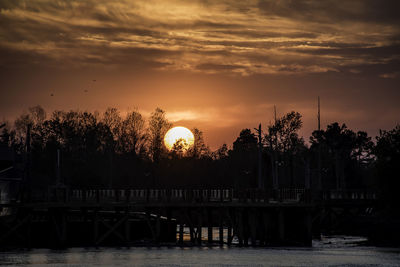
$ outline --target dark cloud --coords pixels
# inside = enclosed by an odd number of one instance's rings
[[[370,18],[378,20],[382,23],[390,23],[397,19],[392,11],[398,4],[394,0],[383,4],[372,1],[346,1],[339,4],[332,1],[260,1],[255,6],[253,1],[238,2],[222,1],[218,3],[207,1],[195,1],[190,4],[178,1],[171,1],[162,9],[161,2],[149,3],[140,1],[132,3],[121,1],[98,2],[91,0],[84,1],[1,1],[0,24],[13,26],[0,28],[0,45],[14,55],[14,65],[23,60],[16,59],[19,55],[29,58],[44,57],[43,64],[50,61],[57,60],[71,64],[120,65],[160,66],[165,69],[207,71],[212,69],[218,71],[236,70],[240,67],[247,70],[241,74],[262,73],[303,73],[324,72],[351,65],[355,57],[369,58],[367,64],[398,54],[397,35],[394,25],[386,24],[379,34],[380,26],[370,30]],[[364,32],[353,36],[346,31],[349,26],[339,26],[346,21],[357,22]],[[339,58],[324,58],[331,56]]]
[[[220,71],[218,70],[225,71],[226,71],[238,69],[245,68],[244,66],[236,65],[219,64],[215,64],[208,63],[204,64],[201,64],[196,66],[197,69],[202,70],[213,70]]]
[[[259,9],[265,14],[271,16],[279,16],[299,20],[320,22],[327,23],[340,23],[344,21],[353,22],[378,23],[396,23],[400,22],[400,18],[398,15],[398,10],[400,10],[400,2],[396,0],[379,1],[373,0],[356,0],[342,1],[328,0],[324,1],[314,0],[306,0],[302,1],[292,0],[283,0],[279,1],[269,0],[259,0]]]
[[[358,56],[364,56],[372,58],[380,58],[385,57],[400,56],[400,45],[387,45],[389,46],[371,47],[357,47],[345,46],[339,47],[331,46],[328,48],[320,48],[309,50],[311,49],[291,49],[292,51],[294,50],[297,52],[310,54],[315,55],[327,55],[350,56],[354,57]]]

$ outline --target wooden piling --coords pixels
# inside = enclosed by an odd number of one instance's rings
[[[222,208],[219,213],[219,244],[222,245],[223,245],[224,241],[224,216],[223,218],[224,211]]]
[[[129,245],[130,239],[130,234],[131,226],[129,216],[130,214],[129,209],[128,207],[125,211],[126,220],[125,221],[125,241],[127,245]]]
[[[184,224],[181,222],[179,225],[179,244],[182,245],[183,245],[184,235]]]
[[[311,211],[309,210],[307,210],[305,214],[305,230],[304,245],[307,246],[312,246],[312,218]]]
[[[280,244],[281,242],[282,244],[285,240],[285,216],[283,208],[279,208],[278,213],[278,232],[279,236],[278,236]]]
[[[251,244],[252,246],[256,246],[257,244],[257,216],[256,211],[255,209],[251,209],[249,213],[248,219],[250,231]]]
[[[227,231],[227,243],[229,247],[232,243],[232,228],[229,224]]]
[[[207,211],[208,233],[208,242],[210,245],[213,241],[213,236],[212,219],[212,212],[209,208]]]
[[[98,210],[96,209],[92,212],[94,212],[93,219],[93,244],[97,244],[98,237],[99,231],[99,225]]]

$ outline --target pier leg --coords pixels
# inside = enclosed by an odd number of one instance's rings
[[[193,245],[195,242],[195,231],[193,222],[192,218],[191,214],[192,215],[189,211],[185,210],[185,214],[189,225],[190,235],[190,240]]]
[[[232,243],[232,228],[229,224],[227,231],[227,243],[229,247]]]
[[[236,232],[238,238],[239,244],[239,246],[243,246],[244,237],[243,220],[243,216],[242,211],[238,210],[236,212],[236,220],[237,228],[235,232]]]
[[[156,242],[158,243],[160,241],[161,231],[161,224],[160,211],[158,211],[156,222]]]
[[[269,224],[270,224],[269,220],[269,216],[267,211],[263,211],[262,214],[262,218],[263,236],[263,245],[266,246],[269,242]]]
[[[219,227],[219,244],[222,245],[223,245],[224,241],[223,228],[222,221]]]
[[[93,235],[93,243],[96,244],[97,244],[98,237],[99,231],[99,225],[98,210],[94,210],[94,214],[93,223],[94,223],[93,230],[94,230]]]
[[[198,245],[201,245],[202,241],[202,225],[203,221],[202,218],[202,211],[200,210],[198,214],[198,220],[197,235],[197,239]]]
[[[27,235],[26,239],[27,237],[26,243],[27,241],[27,247],[30,248],[31,248],[31,230],[32,216],[30,216],[27,221]]]
[[[179,244],[183,245],[184,228],[184,227],[183,223],[180,223],[179,226]]]
[[[249,234],[248,219],[249,215],[246,209],[243,213],[242,218],[243,236],[244,245],[247,246],[249,245]]]
[[[66,245],[67,237],[67,217],[66,212],[64,209],[61,214],[61,219],[60,236],[60,244],[61,246],[65,246]]]
[[[201,223],[200,223],[197,228],[197,241],[198,245],[201,245],[202,241],[202,228]]]
[[[126,241],[127,245],[129,245],[130,239],[130,229],[131,227],[129,217],[129,209],[127,209],[125,213],[126,217],[125,226],[125,243]]]
[[[279,242],[283,243],[285,240],[285,218],[284,211],[281,207],[278,212],[278,224]]]
[[[191,225],[189,225],[190,235],[190,240],[193,245],[195,242],[195,238],[194,234],[195,235],[194,231],[194,227]]]
[[[312,216],[310,211],[308,210],[305,215],[305,237],[304,244],[311,247],[312,245]]]
[[[211,211],[209,210],[207,210],[208,227],[208,244],[211,244],[213,241],[213,231],[212,224]]]
[[[167,234],[165,235],[167,240],[170,241],[172,236],[172,230],[173,232],[174,236],[173,240],[176,241],[176,226],[175,229],[172,229],[171,220],[172,216],[171,212],[172,213],[171,209],[168,208],[166,211],[167,221],[167,225],[166,230],[167,228]]]
[[[224,241],[224,236],[223,229],[224,231],[223,222],[224,224],[223,217],[224,211],[222,210],[220,211],[219,226],[219,244],[222,245],[223,245]]]
[[[249,227],[251,240],[251,244],[252,246],[256,246],[257,238],[257,217],[256,210],[251,210],[249,216]]]
[[[208,242],[210,245],[213,241],[213,231],[212,233],[213,229],[212,226],[209,225],[208,228]]]

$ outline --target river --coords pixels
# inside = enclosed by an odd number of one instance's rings
[[[62,250],[38,249],[0,252],[0,266],[33,266],[37,267],[44,266],[116,266],[197,266],[353,266],[400,266],[400,248],[382,248],[359,245],[363,238],[343,236],[325,237],[321,240],[314,240],[312,248],[293,248],[289,247],[281,248],[254,248],[248,247],[244,248],[223,246],[201,247],[169,247],[165,246],[157,247],[106,248],[73,248]]]

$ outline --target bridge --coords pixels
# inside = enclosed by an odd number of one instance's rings
[[[256,246],[286,245],[311,246],[313,227],[316,221],[324,221],[316,215],[316,209],[325,211],[330,208],[349,205],[371,205],[377,198],[375,192],[356,191],[332,191],[320,192],[317,198],[313,198],[310,190],[298,189],[261,190],[257,189],[234,190],[229,188],[211,189],[135,189],[129,188],[119,189],[51,187],[46,191],[33,193],[23,196],[21,201],[0,204],[3,216],[0,216],[0,247],[14,246],[19,247],[53,247],[114,245],[121,246],[129,246],[139,244],[168,244],[185,245],[222,244],[245,246],[249,245]]]

